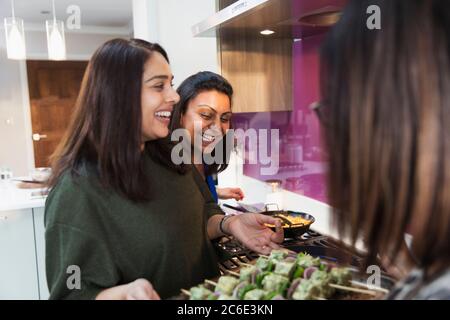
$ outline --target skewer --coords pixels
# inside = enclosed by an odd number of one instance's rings
[[[226,270],[227,273],[236,277],[240,277],[240,274],[229,270]]]
[[[336,284],[329,284],[329,286],[339,290],[341,290],[355,292],[369,295],[376,296],[377,296],[377,293],[371,290],[367,290],[351,287],[338,285]]]
[[[356,281],[352,280],[351,283],[353,285],[359,286],[373,291],[377,291],[385,294],[389,293],[389,290],[376,286],[369,286],[361,282]]]
[[[344,286],[333,284],[329,284],[329,286],[339,290],[349,291],[354,292],[371,295],[376,296],[376,292],[369,290],[360,289],[351,287]],[[189,297],[191,296],[191,294],[188,290],[184,289],[179,290],[185,295]],[[216,287],[217,283],[206,278],[205,282]],[[315,300],[326,300],[328,299],[316,296],[312,298]],[[239,274],[232,271],[227,272],[235,276],[239,276]],[[376,287],[379,289],[383,290],[382,292],[387,289],[380,288]],[[362,283],[356,283],[359,285]]]
[[[207,280],[206,278],[205,283],[215,286],[217,285],[217,283],[208,279]]]
[[[241,263],[242,266],[250,267],[254,267],[253,266],[252,264],[245,263]]]
[[[184,294],[190,297],[191,295],[191,293],[187,290],[183,289],[179,290]]]
[[[263,257],[268,259],[269,257],[269,256],[261,254],[258,255],[261,257]]]
[[[235,262],[239,264],[241,266],[246,266],[249,267],[254,265],[246,263],[236,260]]]

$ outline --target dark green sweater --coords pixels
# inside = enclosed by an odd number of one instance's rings
[[[47,280],[50,292],[50,299],[93,299],[101,291],[107,288],[131,282],[139,278],[148,279],[163,299],[178,294],[181,288],[188,288],[218,274],[217,258],[206,231],[207,220],[211,215],[223,213],[215,203],[206,185],[198,172],[194,169],[182,175],[167,168],[146,156],[146,169],[157,192],[157,196],[149,202],[141,204],[132,202],[117,194],[101,187],[95,175],[89,170],[81,170],[81,176],[73,177],[68,173],[64,175],[50,193],[46,202],[45,213],[46,237],[46,264]],[[73,283],[74,272],[67,268],[72,265],[80,266],[81,275],[81,289],[68,289],[67,282]]]

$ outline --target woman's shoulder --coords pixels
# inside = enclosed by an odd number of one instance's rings
[[[411,299],[420,300],[450,300],[450,266],[448,268],[436,275],[430,279],[425,280],[423,270],[419,269],[414,269],[405,279],[395,286],[395,288],[389,293],[388,299],[399,300]]]
[[[425,300],[450,300],[450,266],[448,268],[435,277],[429,282],[420,289],[417,295],[416,299]]]
[[[68,170],[62,173],[58,179],[57,183],[50,189],[49,195],[47,199],[51,199],[55,197],[79,197],[96,190],[100,188],[99,180],[93,169],[86,165],[83,165],[76,169]]]
[[[101,188],[99,181],[93,174],[83,169],[81,170],[64,172],[59,178],[57,182],[52,188],[49,193],[45,205],[45,221],[47,225],[58,223],[69,223],[77,221],[81,221],[85,218],[91,219],[95,217],[94,211],[98,211],[98,208],[106,201],[102,201],[103,198],[107,197],[107,193]]]

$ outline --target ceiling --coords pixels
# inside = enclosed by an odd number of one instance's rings
[[[55,0],[56,13],[57,19],[63,20],[69,16],[66,12],[67,7],[71,5],[79,5],[81,12],[81,25],[87,26],[106,27],[127,27],[131,24],[132,18],[132,0]],[[15,10],[15,16],[24,19],[25,23],[41,24],[46,20],[52,18],[52,0],[14,0]],[[11,0],[0,0],[0,19],[11,16]],[[50,13],[44,14],[40,11],[47,11]]]

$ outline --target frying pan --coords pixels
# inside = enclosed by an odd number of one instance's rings
[[[300,236],[309,230],[311,224],[315,222],[315,218],[311,215],[306,213],[288,210],[267,210],[269,204],[265,206],[266,210],[258,213],[271,216],[278,218],[284,222],[283,226],[284,234],[284,238],[295,238]],[[293,224],[286,218],[291,217],[299,217],[307,221],[304,225],[303,223],[297,224]]]
[[[265,210],[257,212],[258,213],[271,216],[278,218],[284,222],[283,226],[284,234],[284,238],[295,238],[300,236],[309,230],[311,224],[315,222],[315,218],[311,215],[303,212],[292,211],[288,210],[282,210],[278,209],[278,204],[265,204]],[[308,221],[304,224],[291,224],[287,219],[288,216],[295,217],[300,217]],[[241,207],[235,207],[224,203],[224,206],[243,212],[250,212],[245,210]],[[269,206],[273,206],[271,205],[276,206],[277,210],[269,210]],[[270,229],[275,230],[275,227]]]

